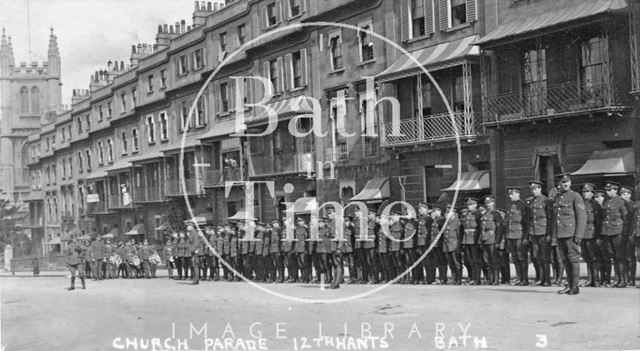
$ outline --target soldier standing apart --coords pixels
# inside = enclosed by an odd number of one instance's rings
[[[624,230],[624,219],[627,218],[628,212],[626,204],[618,195],[619,183],[615,182],[609,182],[604,186],[608,197],[604,202],[603,207],[603,213],[602,234],[604,241],[605,258],[608,262],[613,261],[616,279],[615,287],[623,288],[626,287],[626,279],[625,274],[626,263],[623,234]]]
[[[587,220],[585,229],[585,233],[581,245],[581,254],[587,265],[588,282],[584,286],[596,287],[600,286],[601,277],[600,273],[601,269],[599,247],[598,243],[601,242],[600,236],[601,228],[601,217],[602,209],[599,203],[593,197],[595,188],[593,184],[589,183],[583,185],[582,192]]]
[[[79,275],[82,283],[82,289],[86,289],[84,275],[82,271],[84,263],[80,258],[81,253],[82,249],[75,238],[72,243],[69,247],[67,253],[66,263],[69,270],[71,274],[70,286],[67,290],[75,290],[75,281],[76,275]]]
[[[551,200],[542,194],[542,181],[534,180],[529,182],[530,189],[533,196],[528,205],[529,211],[528,213],[529,217],[529,237],[532,247],[533,258],[539,267],[540,275],[540,280],[535,282],[535,285],[551,286],[550,267],[551,237],[551,221],[549,220],[552,216],[553,204]]]
[[[39,276],[40,272],[38,257],[34,257],[32,261],[33,275],[34,276]]]
[[[192,264],[192,284],[195,285],[199,284],[200,274],[200,270],[202,263],[204,252],[204,241],[202,233],[194,230],[194,226],[191,224],[187,226],[187,231],[191,239],[190,252],[192,256],[191,260]]]
[[[507,249],[511,257],[515,267],[517,280],[514,284],[520,286],[528,285],[528,262],[526,246],[528,242],[528,227],[527,208],[525,203],[520,198],[520,189],[517,187],[509,187],[508,190],[510,201],[509,208],[506,215],[506,228]]]
[[[296,257],[297,266],[300,271],[300,275],[302,283],[309,283],[310,281],[309,272],[307,268],[307,264],[308,242],[309,234],[308,229],[303,218],[299,217],[296,222],[296,226],[294,230],[294,236],[296,240],[294,250]]]
[[[567,279],[568,283],[566,288],[558,291],[558,293],[563,294],[575,295],[579,293],[578,283],[580,271],[580,246],[584,233],[586,225],[586,214],[584,202],[581,196],[577,193],[571,190],[571,178],[566,174],[561,177],[560,182],[561,188],[554,198],[554,224],[552,235],[557,238],[558,244],[567,273]]]
[[[627,208],[628,213],[624,221],[625,228],[623,232],[624,247],[626,262],[625,272],[627,276],[626,278],[628,285],[635,286],[636,266],[636,260],[634,240],[634,228],[637,215],[635,205],[631,199],[633,191],[631,187],[626,186],[622,186],[620,190],[620,197],[625,201],[625,205]]]
[[[485,208],[481,210],[480,225],[480,234],[479,243],[482,253],[482,258],[483,264],[487,267],[488,279],[490,285],[498,285],[498,277],[500,272],[499,261],[497,254],[497,245],[502,239],[502,230],[503,220],[502,216],[495,208],[495,198],[492,196],[486,196],[484,199]]]
[[[464,231],[462,237],[462,247],[465,255],[465,259],[469,261],[467,267],[471,266],[471,271],[468,271],[469,285],[481,285],[482,253],[478,243],[481,214],[477,207],[479,202],[474,198],[467,198],[467,210],[462,219],[462,227]]]
[[[148,279],[152,278],[151,277],[150,260],[149,259],[152,253],[149,245],[147,240],[145,238],[142,245],[141,245],[139,254],[144,273],[144,277]]]

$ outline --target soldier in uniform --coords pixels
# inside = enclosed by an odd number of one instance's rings
[[[584,233],[586,225],[586,214],[584,202],[581,196],[577,193],[571,190],[571,180],[569,175],[565,174],[560,179],[561,188],[554,198],[553,225],[552,235],[557,239],[558,244],[567,273],[567,279],[568,283],[566,288],[557,292],[563,294],[575,295],[579,293],[579,289],[578,285],[580,266],[580,246]]]
[[[192,271],[192,284],[195,285],[199,284],[201,270],[204,253],[204,235],[200,232],[195,230],[193,224],[189,224],[187,227],[187,232],[191,240],[190,244],[189,251],[191,255]]]
[[[77,240],[75,238],[68,248],[66,260],[66,264],[71,274],[70,286],[67,290],[75,290],[75,279],[77,274],[81,280],[82,285],[82,289],[86,289],[84,274],[82,270],[84,262],[81,260],[80,256],[83,250]]]
[[[595,188],[594,184],[588,183],[583,185],[582,192],[587,220],[585,230],[584,236],[581,243],[581,254],[587,265],[588,281],[585,286],[596,287],[600,285],[601,278],[600,271],[600,252],[598,242],[600,241],[601,221],[602,208],[593,197]]]
[[[285,263],[284,254],[282,251],[282,242],[283,232],[280,226],[280,222],[276,219],[273,219],[271,225],[269,232],[270,237],[269,254],[272,271],[270,275],[270,280],[277,283],[283,283],[285,278]]]
[[[265,282],[269,282],[269,276],[270,262],[269,258],[270,244],[270,238],[271,240],[270,232],[268,228],[268,225],[264,223],[260,223],[261,238],[262,242],[262,247],[260,253],[257,252],[257,246],[255,253],[257,257],[259,254],[259,262],[260,266],[256,269],[260,272],[260,281]]]
[[[527,215],[527,206],[520,198],[520,189],[517,187],[508,187],[510,202],[505,221],[507,245],[507,249],[515,266],[517,280],[514,284],[519,286],[528,285],[528,260],[527,255],[528,231],[529,225]]]
[[[633,262],[632,271],[630,274],[630,279],[629,283],[635,286],[637,259],[640,255],[640,197],[637,195],[640,188],[637,184],[636,186],[636,198],[639,199],[634,202],[634,209],[632,219],[632,223],[629,232],[629,237],[631,249],[635,250],[632,258]],[[636,288],[640,288],[640,285],[636,285]]]
[[[380,283],[384,284],[394,279],[398,273],[394,268],[392,260],[389,251],[389,246],[390,240],[384,232],[383,227],[390,219],[386,216],[376,216],[376,220],[378,224],[377,229],[378,232],[376,236],[377,243],[376,248],[378,259],[380,263],[381,275],[382,277]]]
[[[332,278],[330,288],[332,289],[336,289],[340,288],[340,285],[343,280],[343,264],[342,251],[343,251],[345,242],[344,238],[337,238],[336,226],[337,222],[335,217],[335,213],[331,211],[328,218],[331,238],[330,243],[330,254],[331,262],[329,270],[330,270]]]
[[[307,258],[308,250],[308,243],[309,233],[308,228],[303,218],[299,217],[296,221],[296,226],[294,230],[295,243],[294,250],[296,257],[297,266],[300,271],[301,281],[304,283],[310,283],[309,269],[308,271],[307,266],[309,259]]]
[[[343,244],[341,248],[341,254],[342,258],[349,270],[349,284],[353,284],[353,277],[352,275],[357,269],[355,264],[354,249],[353,250],[355,240],[353,218],[352,216],[344,216],[344,240]]]
[[[483,263],[487,268],[487,276],[489,284],[494,285],[498,285],[498,277],[500,273],[499,258],[497,255],[497,247],[502,238],[502,233],[503,219],[501,214],[495,209],[495,197],[491,195],[484,197],[484,211],[481,209],[480,226],[480,236],[478,241],[482,254],[482,259]]]
[[[106,279],[113,279],[113,265],[110,260],[110,259],[114,251],[114,247],[111,243],[109,238],[105,239],[103,255],[103,277]]]
[[[466,267],[471,267],[471,271],[468,271],[469,285],[481,285],[482,253],[478,244],[480,225],[480,220],[481,214],[478,210],[478,201],[474,198],[467,198],[467,210],[461,220],[463,231],[462,239],[461,242],[465,257],[465,259],[469,261]]]
[[[428,206],[424,203],[418,203],[418,214],[416,240],[416,258],[418,259],[422,257],[428,248],[431,227],[433,220],[428,213]],[[429,260],[432,256],[427,255],[427,257],[423,260],[421,262],[416,269],[417,279],[422,284],[432,283],[435,279],[435,278],[428,277],[428,268]]]
[[[331,231],[331,229],[327,222],[327,217],[320,217],[318,220],[318,235],[320,240],[317,244],[316,249],[316,253],[318,256],[320,271],[316,270],[316,273],[320,278],[323,273],[325,276],[325,282],[330,284],[332,281],[332,266],[333,266],[331,254],[332,250],[332,246],[331,242],[334,235]]]
[[[237,262],[241,268],[237,268],[240,273],[248,279],[252,280],[252,272],[250,271],[251,263],[250,261],[252,258],[249,253],[251,248],[255,252],[255,244],[251,241],[247,240],[250,234],[246,232],[246,228],[243,223],[238,223],[238,236],[240,240],[238,242],[238,251]],[[253,237],[253,234],[250,236]]]
[[[173,248],[173,244],[172,239],[167,239],[167,241],[164,248],[164,253],[165,261],[168,273],[168,277],[169,279],[173,279],[173,269],[175,260],[174,257]]]
[[[232,278],[231,272],[228,266],[232,265],[231,264],[230,259],[230,234],[231,230],[228,225],[219,228],[218,239],[218,248],[220,248],[219,252],[223,259],[226,264],[220,262],[223,270],[223,279],[226,281],[230,281]]]
[[[367,235],[367,240],[361,242],[362,247],[367,269],[365,274],[363,274],[363,283],[373,284],[377,284],[379,275],[378,263],[376,261],[376,241],[377,229],[376,212],[371,209],[367,213]]]
[[[403,260],[405,264],[405,269],[411,267],[416,260],[416,252],[415,248],[416,236],[417,231],[415,218],[410,213],[406,217],[402,217],[401,220],[403,223],[404,230],[403,235],[402,249],[403,255]],[[411,276],[410,278],[408,273],[404,278],[405,282],[410,282],[414,284],[418,283],[417,279],[418,273],[418,265],[410,272]]]
[[[433,247],[429,255],[432,255],[432,259],[433,265],[428,268],[427,275],[435,277],[435,271],[437,266],[439,280],[434,282],[437,284],[447,284],[447,261],[446,256],[443,250],[443,237],[444,233],[436,240],[445,223],[445,219],[442,213],[443,208],[438,205],[434,205],[431,214],[433,219],[432,226],[430,233],[430,243],[436,242]]]
[[[633,189],[627,186],[622,186],[620,189],[620,196],[625,202],[628,214],[624,221],[625,223],[625,227],[623,231],[624,247],[626,262],[625,272],[627,276],[626,278],[628,285],[635,286],[636,266],[636,260],[634,240],[634,227],[637,215],[635,205],[631,198],[632,197]]]
[[[551,284],[550,266],[551,238],[551,223],[549,219],[552,215],[553,204],[551,200],[542,194],[542,182],[537,180],[533,180],[529,182],[532,198],[528,204],[529,239],[531,243],[533,258],[538,267],[540,280],[535,282],[535,285],[550,286]]]
[[[204,230],[203,247],[203,255],[201,263],[202,269],[201,279],[206,281],[207,279],[212,280],[213,278],[213,254],[209,246],[214,247],[214,244],[209,245],[214,232],[211,226],[205,226]]]
[[[281,250],[283,257],[287,270],[287,283],[294,283],[298,281],[298,277],[297,258],[295,251],[295,235],[292,241],[286,238],[286,232],[287,228],[291,228],[293,225],[293,223],[285,218],[282,219],[283,227],[281,231]]]
[[[611,260],[609,259],[605,249],[605,244],[602,233],[602,223],[604,219],[605,214],[603,209],[606,191],[604,190],[595,190],[594,197],[595,202],[599,205],[600,209],[599,217],[600,219],[600,224],[598,229],[600,235],[600,239],[596,241],[598,257],[600,264],[600,286],[611,287]]]
[[[354,252],[356,264],[358,269],[351,274],[352,278],[356,277],[354,281],[356,283],[362,283],[368,281],[368,266],[366,258],[366,251],[364,248],[364,241],[361,240],[362,236],[362,230],[366,230],[363,228],[361,228],[360,218],[365,215],[361,211],[359,207],[355,208],[354,233],[355,237],[354,246]],[[372,211],[370,209],[367,213]]]
[[[442,236],[442,249],[446,257],[447,262],[452,273],[452,283],[455,285],[462,285],[462,266],[460,242],[460,234],[459,232],[461,224],[456,212],[451,205],[446,205],[446,213],[443,224],[444,228]]]
[[[628,217],[628,212],[626,204],[618,195],[618,191],[620,184],[616,182],[609,182],[604,186],[608,197],[603,204],[603,220],[601,233],[604,240],[605,259],[609,261],[613,261],[616,274],[616,282],[613,286],[622,288],[626,287],[626,262],[624,246],[624,219]]]
[[[142,266],[144,273],[144,277],[148,278],[146,279],[151,279],[151,274],[150,263],[149,259],[152,253],[149,245],[147,240],[145,239],[140,247],[139,253],[139,257],[141,261]]]
[[[390,234],[389,240],[390,238],[389,249],[393,270],[397,274],[391,279],[395,279],[399,275],[403,273],[405,269],[401,249],[402,251],[402,242],[404,231],[404,226],[400,220],[401,214],[399,211],[394,211],[390,217],[390,226],[389,230]],[[405,283],[405,276],[399,280],[395,283]]]
[[[102,266],[103,254],[104,256],[103,250],[103,246],[98,237],[95,237],[91,243],[89,247],[88,254],[90,261],[93,280],[100,280],[100,271]]]
[[[239,248],[240,250],[239,239],[240,231],[242,226],[237,226],[235,227],[231,227],[229,232],[230,236],[229,241],[229,259],[231,267],[236,271],[230,276],[230,280],[236,282],[240,280],[236,273],[236,272],[242,274],[242,270],[241,265],[239,261]]]

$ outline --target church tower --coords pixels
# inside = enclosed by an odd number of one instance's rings
[[[39,131],[47,115],[51,115],[61,108],[62,104],[61,95],[61,62],[57,39],[52,28],[49,33],[48,62],[21,62],[17,66],[14,56],[11,38],[3,27],[0,39],[0,197],[6,197],[11,200],[19,203],[22,197],[28,194],[30,189],[29,174],[27,169],[28,151],[26,145],[28,135]]]

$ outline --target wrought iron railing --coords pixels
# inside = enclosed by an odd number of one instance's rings
[[[184,180],[185,188],[183,189],[182,183],[181,179],[176,180],[171,178],[167,183],[167,196],[181,196],[185,195],[185,189],[186,191],[186,195],[201,195],[205,193],[204,186],[204,182],[202,178],[186,178]]]
[[[383,133],[381,141],[381,146],[390,146],[415,143],[444,141],[454,139],[456,134],[450,113],[444,113],[435,115],[421,116],[414,118],[401,120],[397,125],[390,123],[383,125]],[[467,138],[478,136],[482,133],[478,114],[473,112],[467,115],[463,112],[456,112],[453,117],[457,130],[458,136]]]
[[[252,168],[250,171],[250,176],[260,176],[286,174],[297,173],[304,173],[313,172],[315,168],[315,159],[313,151],[308,153],[277,154],[272,157],[261,155],[250,155]]]
[[[205,172],[204,177],[204,186],[206,187],[223,186],[226,181],[241,181],[241,172],[240,168],[229,168],[222,170],[212,170]]]
[[[559,114],[569,114],[611,107],[624,107],[629,103],[627,94],[610,86],[603,84],[598,85],[582,86],[576,83],[567,83],[561,85],[549,87],[541,85],[519,92],[485,97],[485,106],[486,110],[484,123],[498,123],[552,117]]]

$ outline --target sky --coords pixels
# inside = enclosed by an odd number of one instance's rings
[[[47,60],[49,36],[51,26],[58,39],[62,65],[62,104],[70,104],[73,89],[89,89],[90,76],[97,70],[106,68],[108,60],[129,62],[132,43],[154,43],[158,24],[171,24],[183,19],[191,25],[194,1],[190,0],[0,0],[0,27],[5,27],[7,34],[11,36],[16,64],[35,61],[41,63]],[[29,27],[30,31],[31,53],[29,51]]]

